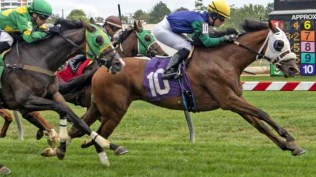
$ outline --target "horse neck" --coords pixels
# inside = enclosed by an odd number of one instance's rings
[[[136,56],[138,52],[138,48],[137,41],[138,40],[135,32],[134,31],[130,34],[129,34],[127,38],[121,42],[120,46],[117,50],[121,57],[131,57]]]
[[[231,70],[232,69],[236,71],[239,76],[245,68],[253,62],[254,62],[256,58],[256,54],[249,51],[237,45],[233,44],[227,44],[224,46],[219,46],[211,48],[196,48],[192,56],[192,59],[188,69],[190,70],[194,68],[199,68],[199,73],[207,73],[208,70],[213,69],[218,67],[227,69]],[[239,39],[238,42],[256,52],[258,52],[263,43],[264,42],[269,31],[267,30],[263,30],[255,32],[246,34]]]
[[[269,29],[265,29],[267,30],[262,30],[255,32],[250,33],[243,36],[237,41],[241,44],[247,47],[253,51],[255,52],[252,52],[246,49],[236,45],[235,46],[234,48],[236,48],[234,54],[235,57],[231,57],[230,59],[233,65],[237,68],[239,68],[240,73],[248,66],[256,60],[257,54],[262,46],[268,35],[269,31]]]
[[[28,49],[30,51],[34,48],[35,51],[38,51],[32,58],[29,64],[37,66],[53,71],[57,71],[58,68],[63,64],[72,56],[78,51],[77,48],[76,48],[64,39],[57,35],[50,39],[50,38],[36,45],[30,45]],[[81,30],[77,29],[75,30],[70,32],[64,35],[64,37],[65,37],[72,41],[79,46],[82,46],[85,40],[83,40],[84,35],[84,31],[83,29]],[[82,48],[84,47],[79,47]]]

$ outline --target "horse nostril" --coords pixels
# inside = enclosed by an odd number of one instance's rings
[[[295,74],[299,72],[297,68],[293,67],[291,67],[289,68],[290,72],[291,72]]]

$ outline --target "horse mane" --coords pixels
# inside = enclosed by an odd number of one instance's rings
[[[80,21],[72,20],[61,19],[57,19],[54,25],[61,25],[61,32],[72,29],[78,29],[83,27],[83,25]]]
[[[120,36],[119,37],[117,41],[117,43],[120,43],[124,41],[135,29],[134,28],[131,28],[124,30]]]
[[[248,20],[244,20],[244,21],[241,25],[242,29],[246,31],[244,32],[253,32],[265,29],[268,29],[269,27],[268,23],[260,21],[250,20],[246,19]]]

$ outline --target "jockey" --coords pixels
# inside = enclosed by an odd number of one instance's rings
[[[103,27],[106,31],[112,42],[113,42],[113,38],[115,33],[119,30],[122,29],[122,25],[121,21],[118,17],[114,16],[110,16],[106,18],[104,23]]]
[[[0,54],[4,51],[9,49],[13,44],[14,40],[9,33],[18,33],[27,43],[31,43],[43,39],[48,35],[42,30],[48,30],[45,24],[47,19],[51,16],[52,12],[52,8],[50,4],[44,0],[34,0],[30,6],[23,6],[12,9],[5,10],[0,12]],[[54,32],[54,26],[47,31]]]
[[[202,13],[193,11],[185,11],[175,12],[166,17],[154,27],[153,33],[157,40],[170,47],[178,50],[178,52],[171,58],[165,71],[163,74],[163,79],[173,79],[178,76],[178,64],[187,58],[192,48],[191,44],[185,37],[181,36],[182,33],[193,34],[193,38],[194,42],[198,43],[202,43],[206,47],[210,47],[218,45],[222,42],[226,42],[227,41],[231,42],[236,39],[236,35],[232,34],[214,38],[209,36],[209,26],[219,27],[224,23],[226,19],[230,19],[230,8],[225,0],[213,0],[208,6],[208,10]]]

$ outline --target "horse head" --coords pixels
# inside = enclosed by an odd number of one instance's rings
[[[157,55],[167,55],[166,53],[157,42],[155,38],[150,32],[151,31],[145,30],[143,29],[142,24],[139,20],[137,24],[135,20],[134,23],[134,29],[135,29],[138,41],[138,52],[141,54],[145,53],[146,56],[153,57]]]
[[[270,62],[276,65],[276,67],[282,71],[285,77],[294,77],[296,73],[300,72],[296,63],[297,59],[296,54],[291,51],[290,43],[284,31],[279,28],[275,26],[269,21],[270,32],[268,35],[267,42],[267,46],[264,55],[272,59],[271,60]]]
[[[128,29],[124,30],[126,31],[121,31],[117,32],[114,36],[114,46],[119,46],[119,50],[120,49],[122,54],[126,56],[137,56],[141,55],[151,57],[153,57],[157,55],[167,55],[167,54],[161,47],[157,42],[157,41],[153,35],[148,30],[144,30],[140,21],[137,22],[139,23],[134,22],[134,28]]]
[[[99,64],[99,65],[103,65],[107,67],[108,68],[110,73],[114,74],[122,70],[122,69],[125,65],[125,64],[121,57],[116,51],[112,45],[110,40],[106,33],[99,27],[95,25],[87,23],[88,22],[82,22],[83,25],[86,30],[86,54],[88,59],[92,59],[96,60]]]
[[[296,61],[297,57],[291,50],[290,43],[285,33],[279,28],[275,26],[270,22],[268,24],[260,21],[245,20],[242,27],[247,32],[244,34],[250,34],[248,35],[242,35],[238,38],[238,42],[235,41],[235,44],[247,49],[247,50],[256,55],[256,59],[263,58],[267,60],[272,64],[273,64],[284,73],[284,77],[294,77],[299,71]],[[242,43],[252,45],[258,49],[258,53],[255,48],[255,50],[249,48],[241,44]],[[245,36],[245,38],[240,37]],[[246,33],[251,32],[253,33]]]

